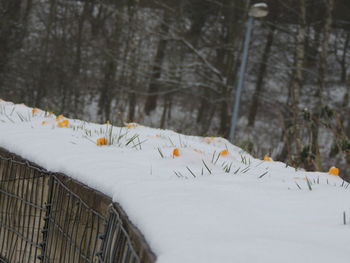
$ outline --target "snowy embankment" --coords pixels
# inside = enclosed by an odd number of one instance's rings
[[[350,187],[338,177],[325,173],[309,173],[296,170],[282,163],[255,159],[222,138],[207,138],[187,136],[166,130],[153,129],[133,124],[120,128],[106,124],[102,125],[73,120],[21,105],[0,101],[0,146],[42,166],[51,171],[64,173],[108,195],[121,204],[133,223],[141,230],[161,263],[212,262],[267,262],[309,262],[349,262],[350,226],[343,224],[343,212],[350,210]]]

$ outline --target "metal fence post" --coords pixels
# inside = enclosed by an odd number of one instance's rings
[[[39,260],[42,260],[40,261],[45,262],[46,257],[47,259],[46,251],[48,239],[49,232],[48,232],[50,216],[51,216],[51,210],[53,194],[53,190],[54,180],[52,175],[50,173],[49,175],[49,184],[47,201],[45,205],[46,210],[44,219],[45,223],[43,228],[41,231],[43,239],[42,243],[40,243],[40,247],[42,248],[42,254],[38,256]]]

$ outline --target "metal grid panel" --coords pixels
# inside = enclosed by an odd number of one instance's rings
[[[100,262],[109,263],[114,263],[118,262],[125,263],[137,263],[141,262],[139,257],[132,246],[130,238],[127,233],[123,225],[123,223],[117,210],[111,204],[110,208],[108,222],[106,226],[105,233],[103,237],[103,243],[101,251],[99,254]]]
[[[44,233],[47,233],[44,238],[45,246],[44,262],[98,262],[98,258],[96,257],[96,253],[101,245],[101,241],[98,235],[103,231],[105,223],[105,218],[101,215],[87,206],[78,196],[70,191],[64,184],[59,181],[57,177],[52,176],[50,183],[51,189],[49,197],[50,201],[47,206],[47,212],[46,223]]]
[[[2,158],[0,161],[0,255],[4,261],[13,262],[39,262],[37,255],[41,253],[40,243],[42,242],[42,237],[41,230],[44,224],[43,217],[45,210],[45,203],[48,190],[47,182],[48,178],[45,174],[31,167],[28,163],[24,164],[8,159]]]
[[[25,262],[34,263],[40,262],[53,263],[86,263],[90,262],[111,263],[150,263],[155,261],[155,256],[149,248],[143,237],[128,219],[126,214],[116,204],[110,206],[108,220],[84,202],[81,197],[59,179],[63,176],[51,173],[13,155],[13,158],[5,158],[0,155],[0,263],[21,263]],[[79,188],[80,183],[76,182],[75,187]],[[90,188],[90,193],[95,192]]]

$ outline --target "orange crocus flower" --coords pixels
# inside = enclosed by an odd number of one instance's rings
[[[69,121],[68,120],[64,120],[58,123],[58,127],[61,128],[68,127],[69,123]]]
[[[329,170],[329,174],[336,176],[339,176],[339,169],[333,166],[333,168],[332,166]]]
[[[267,155],[264,156],[264,161],[273,161],[272,158]]]
[[[227,156],[229,152],[227,151],[229,150],[225,149],[221,151],[220,152],[220,156]]]
[[[179,157],[180,155],[180,150],[177,148],[176,147],[173,151],[173,157],[176,157],[174,156]]]
[[[107,145],[107,138],[103,137],[99,138],[96,140],[96,145],[99,146]]]

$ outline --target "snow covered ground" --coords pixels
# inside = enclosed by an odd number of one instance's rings
[[[255,159],[222,138],[185,136],[168,130],[153,129],[133,124],[121,128],[68,119],[22,105],[16,105],[0,100],[0,146],[34,162],[53,172],[62,172],[110,196],[124,208],[131,220],[141,231],[158,257],[158,263],[217,262],[259,262],[263,263],[282,262],[318,262],[350,262],[350,225],[343,225],[343,212],[350,213],[350,187],[338,177],[325,173],[313,173],[298,171],[282,163]],[[105,137],[109,145],[97,146],[106,142]]]

